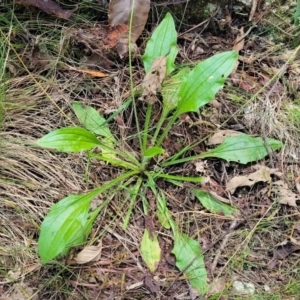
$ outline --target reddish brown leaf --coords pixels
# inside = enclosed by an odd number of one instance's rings
[[[58,17],[61,18],[65,19],[69,19],[72,14],[72,11],[70,10],[65,10],[60,7],[57,3],[51,0],[44,1],[42,0],[17,0],[18,3],[25,5],[29,5],[34,6],[44,11],[49,14],[53,14]]]
[[[105,46],[109,47],[107,48],[112,48],[116,46],[120,41],[120,37],[124,34],[128,32],[128,26],[124,24],[118,24],[116,25],[108,26],[108,32],[106,36],[103,40]]]
[[[150,0],[111,0],[109,6],[108,16],[110,25],[125,24],[130,28],[131,12],[133,12],[132,24],[132,28],[130,29],[131,35],[131,43],[135,43],[138,38],[141,34],[144,28],[147,21],[150,8]],[[118,39],[119,40],[116,46],[116,48],[120,56],[123,57],[127,53],[128,49],[128,40],[129,40],[127,32],[121,35]],[[134,4],[133,10],[132,7],[133,2]]]
[[[108,76],[104,73],[99,71],[90,70],[78,69],[71,67],[70,66],[70,70],[72,70],[88,74],[95,77],[105,77]]]

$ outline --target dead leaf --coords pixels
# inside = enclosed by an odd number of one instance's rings
[[[298,182],[296,182],[295,184],[296,186],[296,190],[297,188],[298,193],[300,193],[300,183]]]
[[[108,16],[109,20],[109,24],[113,26],[113,25],[124,24],[130,27],[131,13],[133,11],[132,23],[132,27],[129,31],[131,32],[131,43],[135,44],[136,41],[141,34],[144,28],[147,21],[150,8],[150,0],[111,0],[109,5]],[[127,32],[120,35],[116,48],[121,58],[128,52],[128,42],[129,40]],[[134,8],[131,7],[134,2]]]
[[[208,295],[213,295],[219,293],[221,293],[224,289],[225,291],[226,285],[226,281],[227,283],[226,277],[217,277],[209,284],[208,291]]]
[[[127,291],[140,288],[140,287],[144,286],[144,281],[140,281],[140,282],[135,283],[127,287],[126,288]]]
[[[73,67],[70,67],[70,70],[72,70],[88,74],[95,77],[105,77],[108,76],[104,73],[99,71],[87,70],[81,69],[77,69]]]
[[[232,204],[232,202],[230,200],[218,195],[217,193],[213,191],[209,191],[209,194],[214,198],[220,201],[225,203]]]
[[[299,242],[294,243],[292,241],[286,240],[281,243],[277,245],[273,252],[275,260],[276,259],[284,259],[292,253],[298,250],[300,250]]]
[[[221,130],[217,132],[212,136],[208,139],[207,144],[208,145],[215,145],[223,143],[225,141],[226,137],[230,137],[239,135],[242,133],[237,131],[231,130]]]
[[[37,294],[32,287],[30,287],[23,283],[22,284],[18,283],[17,283],[12,286],[12,289],[10,289],[4,294],[6,295],[1,295],[0,300],[26,300],[28,299],[37,300],[38,298]]]
[[[99,260],[101,256],[102,246],[102,242],[101,242],[96,246],[87,246],[83,248],[83,250],[78,253],[74,259],[77,264],[83,264]]]
[[[72,12],[71,10],[65,10],[60,7],[57,3],[51,0],[43,1],[45,0],[17,0],[17,4],[18,3],[25,5],[29,5],[34,6],[40,9],[49,14],[52,14],[60,18],[67,19],[71,18]]]
[[[119,24],[115,25],[109,26],[107,35],[103,38],[103,42],[106,47],[111,48],[115,47],[118,43],[120,39],[122,36],[123,35],[128,32],[128,25],[124,24]]]
[[[160,290],[160,283],[150,276],[148,275],[146,275],[144,280],[145,284],[145,285],[151,292],[152,293],[158,293]]]
[[[229,181],[226,185],[226,191],[230,191],[232,195],[235,191],[237,187],[246,186],[252,187],[252,186],[258,182],[270,182],[270,175],[275,175],[281,178],[282,174],[282,173],[277,170],[279,169],[272,169],[264,166],[258,165],[253,166],[253,168],[258,170],[250,174],[243,176],[236,176],[229,180]]]
[[[160,91],[162,82],[164,80],[166,73],[166,58],[167,57],[163,56],[154,60],[154,61],[150,70],[146,75],[142,83],[143,92],[142,96],[147,96],[148,100],[147,102],[151,104],[153,104],[153,101],[149,100],[154,98],[151,96],[155,96],[158,91]]]
[[[189,295],[191,300],[193,300],[200,299],[198,298],[200,295],[200,293],[197,289],[193,288],[190,284],[189,287]]]
[[[294,193],[289,189],[287,184],[282,180],[279,180],[273,183],[272,193],[273,192],[278,195],[280,204],[285,204],[291,206],[297,207],[296,201],[298,201],[300,200],[300,196]]]
[[[194,162],[194,164],[196,168],[196,172],[203,174],[205,173],[208,168],[207,163],[207,161],[198,161]]]
[[[237,36],[234,42],[234,45],[232,49],[233,50],[239,51],[243,49],[244,45],[244,40],[245,36],[244,29],[245,28],[241,27]]]

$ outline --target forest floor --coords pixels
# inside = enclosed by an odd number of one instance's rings
[[[96,24],[107,24],[107,9],[97,2],[81,1],[69,20],[59,19],[31,7],[11,4],[0,8],[0,120],[0,299],[218,299],[300,299],[300,210],[296,203],[300,198],[300,99],[299,95],[300,62],[295,26],[290,24],[294,13],[291,7],[276,6],[258,9],[249,22],[250,8],[241,7],[242,14],[238,12],[238,7],[210,18],[200,24],[191,24],[175,19],[178,32],[178,55],[175,64],[191,66],[219,52],[235,49],[239,51],[239,64],[215,99],[198,112],[185,114],[171,131],[163,145],[167,153],[175,153],[184,146],[201,140],[195,151],[199,153],[211,149],[207,139],[218,130],[234,130],[254,136],[277,139],[283,143],[282,149],[271,153],[265,159],[244,165],[215,158],[186,162],[169,171],[187,176],[204,176],[209,179],[205,185],[205,190],[214,192],[240,210],[239,218],[233,218],[207,211],[191,193],[189,185],[174,185],[163,182],[160,187],[165,193],[172,216],[181,230],[198,241],[203,252],[208,278],[208,291],[204,297],[194,291],[176,267],[172,251],[173,242],[168,232],[155,224],[162,250],[162,258],[155,273],[151,273],[141,258],[139,247],[144,226],[142,201],[136,202],[126,232],[122,228],[125,214],[131,203],[125,203],[126,195],[112,190],[98,197],[99,202],[111,197],[110,204],[99,214],[87,243],[95,246],[101,241],[101,257],[96,261],[81,265],[69,263],[84,246],[75,247],[57,263],[42,265],[37,250],[40,225],[52,205],[68,195],[86,192],[121,175],[121,170],[111,165],[88,159],[86,154],[65,154],[32,146],[35,141],[52,130],[77,123],[71,105],[76,101],[94,108],[108,119],[130,97],[131,78],[135,87],[143,81],[144,73],[141,58],[153,30],[168,11],[172,13],[177,4],[152,9],[144,32],[138,41],[138,51],[131,60],[132,78],[130,72],[128,57],[121,59],[114,49],[95,51],[94,32]],[[136,122],[144,123],[145,105],[136,98],[137,121],[131,105],[122,110],[108,125],[121,144],[138,154]],[[237,185],[232,192],[226,189],[228,181],[244,175],[249,185]],[[79,70],[89,69],[98,72],[103,72],[106,77],[100,77]],[[147,196],[152,207],[156,205],[150,192]],[[153,111],[158,113],[161,108],[157,102]]]

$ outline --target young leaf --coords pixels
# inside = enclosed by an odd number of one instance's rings
[[[214,149],[213,149],[201,154],[199,157],[201,158],[214,157],[221,158],[229,162],[232,161],[244,164],[262,159],[268,155],[265,143],[261,137],[253,137],[246,134],[242,134],[235,136],[227,137],[223,143]],[[266,142],[269,148],[273,151],[280,149],[282,147],[282,143],[280,141],[272,139],[267,139]]]
[[[151,158],[160,154],[164,153],[164,149],[159,147],[152,147],[148,149],[147,149],[144,154],[144,157],[149,158]]]
[[[153,272],[156,270],[161,258],[161,251],[158,240],[157,235],[158,234],[153,234],[153,236],[151,237],[148,229],[145,229],[141,242],[141,254],[144,261],[151,272]]]
[[[116,141],[114,137],[111,133],[105,118],[98,113],[95,109],[89,106],[85,106],[83,105],[79,102],[73,102],[72,106],[77,117],[82,125],[88,130],[96,134],[107,138],[112,141]]]
[[[72,106],[79,121],[90,131],[96,134],[105,137],[102,140],[102,145],[105,145],[105,147],[98,146],[102,151],[102,156],[108,159],[112,159],[116,157],[114,149],[114,143],[116,143],[116,140],[110,131],[107,123],[104,117],[103,117],[93,108],[88,106],[84,106],[78,102],[73,102]]]
[[[100,141],[96,137],[94,134],[80,127],[70,127],[66,128],[62,128],[51,132],[42,137],[41,139],[37,140],[37,144],[42,147],[48,148],[52,148],[60,151],[67,152],[79,152],[92,149],[93,148],[101,145]]]
[[[191,70],[187,67],[184,67],[177,73],[170,78],[166,79],[163,84],[163,86],[161,92],[163,99],[163,105],[164,109],[168,112],[177,107],[178,99],[178,95],[180,87],[185,78]]]
[[[162,226],[166,229],[170,229],[171,227],[169,220],[171,219],[171,215],[167,208],[166,203],[165,195],[162,193],[160,193],[156,195],[157,199],[157,208],[158,208],[156,212],[158,219],[161,225]]]
[[[56,257],[61,254],[66,254],[66,253],[70,247],[83,243],[88,236],[91,230],[90,221],[91,214],[89,214],[90,202],[96,196],[95,191],[89,193],[84,195],[70,195],[52,206],[49,212],[42,223],[40,235],[38,243],[39,254],[43,264],[47,263]]]
[[[179,99],[176,114],[178,116],[183,113],[192,111],[197,112],[199,108],[214,99],[215,95],[223,85],[226,79],[233,69],[238,57],[238,53],[235,51],[228,51],[213,56],[199,63],[188,75],[185,79],[180,88],[178,96]]]
[[[163,56],[166,56],[166,75],[169,75],[175,68],[174,62],[178,52],[177,43],[177,33],[175,29],[174,21],[170,13],[167,13],[165,17],[158,27],[156,28],[146,46],[145,53],[142,58],[144,64],[145,72],[147,73],[149,72],[154,61],[156,59]]]
[[[198,242],[190,238],[186,235],[182,233],[181,234],[177,228],[174,233],[174,247],[172,251],[176,258],[176,265],[180,271],[182,271],[189,283],[201,294],[205,294],[207,290],[207,274],[204,263],[204,257],[202,253]]]
[[[201,190],[193,189],[193,192],[198,199],[205,208],[211,212],[217,214],[222,213],[226,216],[233,216],[234,213],[238,211],[239,210],[235,207],[230,205],[222,202],[216,199],[211,195],[207,192]]]

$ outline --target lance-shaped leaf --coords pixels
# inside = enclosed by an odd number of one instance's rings
[[[222,213],[226,216],[233,216],[234,213],[238,212],[237,208],[226,203],[224,203],[216,199],[209,193],[201,190],[193,189],[193,193],[194,193],[196,197],[207,210],[213,213],[218,214]]]
[[[184,80],[190,71],[189,67],[184,67],[177,73],[164,81],[161,92],[163,99],[163,107],[167,114],[169,112],[173,109],[177,107],[178,101],[178,96],[181,85]]]
[[[96,134],[107,138],[112,141],[116,141],[114,137],[111,133],[105,118],[98,113],[93,107],[87,106],[82,105],[80,102],[73,102],[72,106],[77,117],[81,124],[88,130]]]
[[[148,229],[145,229],[144,232],[141,243],[141,254],[144,261],[151,272],[153,272],[156,270],[161,258],[161,250],[159,244],[158,237],[157,239],[157,234],[153,234],[151,237]]]
[[[166,229],[170,229],[171,227],[170,221],[171,217],[171,215],[168,209],[167,208],[165,196],[163,193],[159,193],[158,195],[157,193],[157,209],[156,214],[158,218],[159,223]]]
[[[84,106],[78,102],[73,102],[72,106],[77,117],[82,125],[84,125],[86,129],[96,134],[105,137],[102,139],[102,148],[100,145],[99,147],[102,151],[102,156],[108,159],[112,159],[116,158],[116,154],[114,150],[114,145],[116,142],[116,140],[110,131],[108,124],[105,118],[98,113],[95,109],[89,106]]]
[[[253,137],[246,134],[241,134],[237,136],[226,137],[225,141],[220,145],[214,149],[208,151],[199,155],[199,158],[203,158],[214,157],[221,158],[229,162],[232,161],[244,164],[262,159],[269,154],[267,149],[265,143],[261,137]],[[282,147],[282,143],[280,141],[272,139],[266,139],[266,143],[270,150],[274,151],[279,149]]]
[[[171,15],[168,12],[163,20],[155,30],[152,35],[146,46],[145,53],[142,58],[144,65],[145,71],[147,74],[150,70],[155,59],[160,58],[158,57],[166,56],[166,75],[169,75],[175,68],[174,62],[178,52],[177,43],[177,33],[175,29],[174,21]]]
[[[66,128],[62,128],[51,132],[47,134],[37,141],[37,144],[42,147],[55,149],[60,151],[67,152],[79,152],[92,149],[93,148],[101,145],[100,141],[96,137],[94,134],[80,127],[70,127]]]
[[[151,158],[163,153],[164,153],[165,150],[163,148],[157,147],[153,147],[149,148],[145,151],[144,156],[144,157],[149,158]]]
[[[182,233],[181,234],[177,228],[174,233],[174,247],[172,251],[176,258],[176,265],[180,271],[182,271],[186,278],[193,288],[203,295],[207,290],[207,274],[204,263],[204,257],[201,251],[200,246],[198,242],[190,238],[186,235]]]
[[[50,211],[42,223],[40,235],[38,243],[39,254],[43,263],[46,263],[52,260],[60,254],[66,254],[69,248],[83,243],[89,235],[91,230],[92,224],[97,215],[93,213],[89,213],[90,203],[97,193],[94,191],[84,195],[70,195],[57,203],[51,207]]]
[[[225,80],[232,71],[238,58],[238,53],[235,51],[228,51],[213,56],[198,64],[188,75],[185,79],[180,88],[178,96],[179,100],[176,112],[178,116],[183,113],[192,111],[197,112],[199,108],[213,100],[217,92],[224,84]]]

